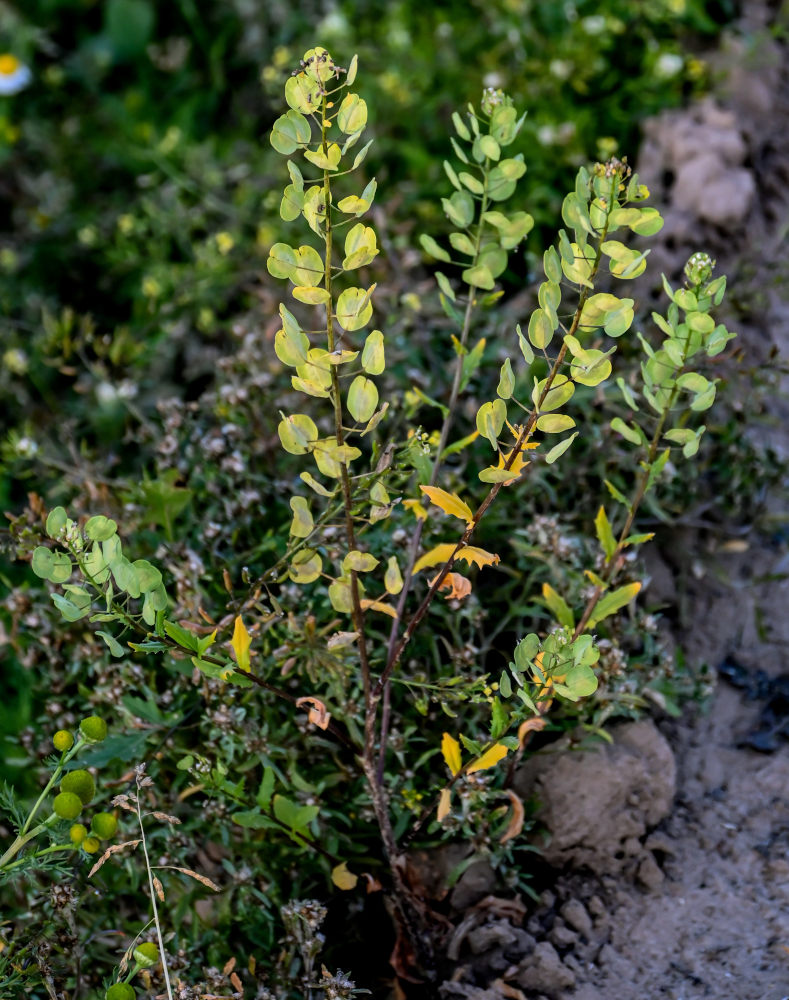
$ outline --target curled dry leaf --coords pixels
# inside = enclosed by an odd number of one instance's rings
[[[518,795],[511,790],[507,788],[506,793],[510,800],[512,807],[512,813],[507,827],[499,839],[499,843],[503,844],[519,835],[523,828],[525,816],[525,811],[522,801]]]
[[[366,890],[367,894],[371,894],[375,892],[381,891],[383,887],[381,882],[376,877],[369,873],[365,872],[363,875],[367,881],[367,885]]]
[[[451,792],[449,788],[443,788],[440,794],[439,802],[437,810],[437,818],[439,822],[442,822],[451,811]]]
[[[358,632],[354,631],[341,631],[333,634],[327,641],[327,648],[331,650],[348,646],[355,642],[358,637]]]
[[[472,588],[470,580],[461,574],[454,572],[449,572],[439,586],[439,591],[447,590],[451,591],[445,596],[447,600],[455,599],[462,600],[470,594]],[[436,577],[428,581],[431,587]]]
[[[331,717],[330,713],[326,709],[325,704],[320,700],[311,696],[305,696],[296,699],[296,706],[301,707],[306,704],[312,705],[308,713],[309,721],[324,731],[328,728]]]
[[[234,970],[236,963],[236,959],[237,958],[233,957],[228,960],[222,970],[223,974],[227,976]]]
[[[528,734],[532,732],[538,732],[545,728],[547,722],[544,718],[537,716],[524,721],[519,727],[518,734],[519,745],[522,750],[525,747],[528,740]]]
[[[158,877],[153,876],[153,885],[157,896],[161,902],[165,902],[165,896],[162,884]]]
[[[190,869],[178,866],[170,865],[155,866],[160,869],[172,869],[188,876],[217,892],[221,891],[220,887],[210,879]]]
[[[176,817],[167,814],[159,811],[153,811],[150,815],[161,821],[166,822],[173,825],[177,825],[181,823],[181,820]]]
[[[230,981],[234,989],[238,994],[242,994],[243,990],[243,986],[241,981],[238,975],[234,971],[230,976]]]
[[[110,856],[123,850],[128,847],[135,848],[141,842],[139,838],[110,846],[101,856],[89,872],[88,877],[92,877],[102,866]]]

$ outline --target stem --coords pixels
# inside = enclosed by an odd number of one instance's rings
[[[156,900],[156,894],[144,830],[139,801],[141,789],[138,779],[137,787],[138,791],[136,806],[141,835],[141,840],[149,883],[149,889],[151,898],[154,922],[156,929],[166,989],[169,1000],[173,1000],[173,996],[166,959],[163,939]]]
[[[20,859],[8,865],[3,869],[2,863],[0,863],[0,870],[9,871],[30,861],[55,852],[62,851],[70,851],[74,850],[74,844],[64,844],[62,845],[54,845]],[[34,832],[39,832],[38,829]]]

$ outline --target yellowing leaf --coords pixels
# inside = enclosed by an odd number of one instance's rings
[[[293,517],[290,529],[290,534],[302,538],[306,538],[311,534],[314,528],[314,522],[306,500],[302,497],[296,496],[290,499],[290,506],[293,512]]]
[[[429,516],[427,511],[419,500],[411,499],[407,499],[402,501],[404,507],[412,513],[419,520],[424,520]]]
[[[538,732],[545,728],[546,724],[546,720],[540,716],[536,716],[522,722],[518,729],[518,735],[519,745],[522,750],[527,744],[527,737],[530,732]]]
[[[437,818],[439,822],[442,822],[450,812],[451,808],[451,794],[450,789],[446,788],[441,791],[437,811]]]
[[[251,637],[244,624],[240,615],[235,618],[234,632],[231,642],[232,648],[235,654],[238,667],[243,670],[249,671],[250,667],[250,660],[249,651],[251,644]]]
[[[459,773],[462,767],[460,745],[451,735],[445,732],[442,738],[441,750],[443,758],[453,777]]]
[[[467,775],[477,771],[484,770],[491,768],[507,755],[508,751],[507,747],[501,743],[497,743],[486,752],[467,768]]]
[[[415,574],[421,570],[446,562],[454,552],[456,547],[454,543],[442,543],[425,553],[414,565],[413,573]],[[463,559],[470,564],[475,563],[481,568],[486,565],[491,565],[499,562],[499,556],[488,552],[478,547],[473,546],[461,547],[457,552],[456,558]]]
[[[453,572],[448,572],[439,587],[439,591],[446,590],[451,592],[444,596],[449,600],[454,599],[461,600],[468,596],[471,592],[471,581],[461,574]],[[429,585],[432,586],[436,578],[429,580]]]
[[[395,556],[391,556],[388,561],[384,579],[384,584],[388,593],[395,595],[401,593],[403,586],[403,578],[397,560]]]
[[[397,618],[397,612],[395,608],[385,602],[368,599],[364,599],[360,602],[363,610],[373,610],[387,615],[393,618]]]
[[[347,867],[347,862],[343,862],[333,868],[331,875],[332,882],[337,888],[347,891],[354,889],[358,881],[358,876],[350,872]]]
[[[468,524],[473,523],[473,513],[467,504],[456,494],[451,494],[440,488],[420,485],[420,490],[427,495],[431,502],[440,508],[444,512],[463,520]]]

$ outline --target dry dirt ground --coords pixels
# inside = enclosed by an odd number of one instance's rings
[[[789,731],[780,731],[789,710],[789,552],[786,544],[787,496],[776,491],[768,502],[773,534],[749,530],[735,541],[689,530],[678,532],[650,562],[652,597],[678,605],[678,588],[683,592],[682,620],[693,623],[675,636],[690,661],[727,666],[705,711],[683,720],[629,723],[614,729],[615,744],[593,752],[536,757],[519,777],[521,793],[538,792],[552,840],[545,859],[556,869],[556,882],[535,907],[487,899],[468,910],[450,945],[457,969],[440,990],[444,998],[585,1000],[785,1000],[789,997]],[[789,224],[789,14],[767,3],[745,3],[742,19],[712,58],[721,78],[714,97],[646,123],[638,171],[652,189],[655,204],[670,206],[660,245],[653,253],[654,270],[671,272],[695,249],[712,249],[724,274],[750,288],[747,313],[736,324],[747,357],[764,361],[775,347],[785,367],[789,356],[789,266],[785,257]],[[783,378],[769,404],[773,421],[753,432],[766,435],[782,460],[789,458],[789,379]]]

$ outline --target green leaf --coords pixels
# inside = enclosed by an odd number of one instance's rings
[[[546,454],[545,458],[546,464],[553,464],[570,447],[578,432],[576,431],[563,441],[556,445]]]
[[[441,291],[446,298],[454,302],[456,298],[455,294],[447,277],[441,271],[437,271],[433,274]]]
[[[303,549],[295,554],[289,565],[289,576],[292,581],[299,584],[308,584],[318,579],[322,571],[322,559],[316,551],[309,549]]]
[[[162,574],[158,569],[148,561],[143,559],[138,559],[133,562],[133,566],[136,573],[139,586],[141,593],[146,593],[155,589],[162,585]]]
[[[164,620],[163,625],[165,634],[182,648],[195,653],[199,651],[198,642],[198,637],[192,632],[175,622]]]
[[[616,549],[616,543],[611,526],[606,514],[604,507],[600,506],[598,513],[595,519],[595,525],[597,536],[608,562],[613,555]]]
[[[494,288],[495,284],[495,280],[488,266],[480,264],[462,271],[462,278],[468,285],[485,290],[490,290]]]
[[[629,512],[631,509],[630,502],[618,488],[613,485],[607,478],[604,482],[609,492],[614,499],[625,507]]]
[[[420,244],[426,252],[435,259],[444,262],[451,262],[451,256],[438,244],[434,238],[426,234],[421,234],[419,237]]]
[[[461,185],[457,174],[451,164],[447,160],[443,160],[443,165],[445,172],[453,187],[455,187],[459,192],[461,189]]]
[[[284,155],[289,155],[302,146],[309,142],[311,138],[311,129],[310,124],[306,118],[296,110],[289,110],[274,123],[270,136],[270,143],[276,151]]]
[[[376,286],[374,284],[367,290],[355,286],[344,290],[338,298],[336,309],[336,319],[345,331],[351,332],[365,327],[372,316],[373,309],[370,299]]]
[[[544,583],[542,589],[542,595],[546,605],[553,613],[560,624],[567,628],[571,629],[575,629],[575,621],[574,616],[570,608],[564,599],[548,584]]]
[[[313,114],[320,109],[321,101],[320,89],[314,80],[310,79],[305,73],[300,73],[287,79],[285,86],[285,99],[292,110],[297,113]]]
[[[466,191],[457,191],[448,199],[442,197],[442,205],[445,213],[452,224],[459,228],[465,228],[470,225],[474,217],[474,201],[470,194]]]
[[[536,424],[536,429],[544,433],[561,433],[575,426],[575,420],[568,415],[553,413],[543,415],[538,418]]]
[[[535,407],[539,407],[540,413],[544,413],[556,410],[563,406],[573,396],[575,389],[573,382],[564,375],[559,374],[555,376],[543,400],[540,400],[548,384],[548,378],[536,382],[532,394],[532,401]]]
[[[527,365],[531,365],[535,358],[534,352],[531,346],[523,335],[520,324],[516,324],[516,333],[518,337],[520,350]]]
[[[497,389],[497,395],[502,399],[510,399],[514,390],[515,380],[510,360],[507,357],[501,367],[499,383]]]
[[[476,416],[476,426],[481,436],[487,438],[494,450],[498,449],[497,440],[502,430],[507,415],[506,404],[500,399],[484,403],[479,409]]]
[[[544,309],[538,308],[532,312],[529,322],[528,331],[528,336],[530,341],[538,350],[542,350],[546,348],[551,340],[558,321],[554,323]]]
[[[262,809],[267,809],[270,805],[275,785],[275,775],[272,767],[266,766],[264,769],[262,779],[257,793],[255,799],[258,806]]]
[[[472,241],[465,233],[455,232],[449,234],[449,241],[452,247],[459,252],[468,256],[474,257],[477,253],[477,249]],[[447,260],[451,259],[447,256]]]
[[[61,506],[57,506],[51,510],[47,518],[45,528],[47,535],[53,539],[57,537],[68,522],[68,518],[66,510]]]
[[[155,21],[154,7],[149,0],[108,0],[105,8],[104,21],[105,34],[110,43],[115,59],[120,62],[131,60],[144,56],[146,47],[151,39]]]
[[[59,594],[55,593],[51,595],[53,602],[60,611],[65,620],[71,622],[75,622],[87,616],[91,610],[90,606],[85,607],[81,607]]]
[[[463,122],[458,112],[456,111],[452,113],[451,118],[456,131],[463,141],[471,141],[471,134],[469,130]]]
[[[278,426],[278,434],[283,447],[289,453],[298,455],[307,453],[318,438],[318,432],[315,423],[309,416],[302,414],[296,414],[282,419]]]
[[[476,178],[467,172],[460,172],[457,176],[461,183],[474,195],[481,196],[484,191],[484,185]]]
[[[638,446],[642,444],[642,437],[638,430],[634,426],[626,424],[621,418],[616,417],[611,420],[610,426],[612,430],[618,433],[631,443]]]
[[[125,655],[126,651],[116,639],[109,633],[105,631],[97,630],[96,634],[102,638],[113,656],[118,657],[122,657]]]
[[[635,582],[623,586],[603,596],[598,602],[587,624],[587,628],[591,630],[602,621],[630,603],[640,591],[642,586],[640,582]]]
[[[355,377],[349,389],[347,397],[347,408],[357,422],[366,422],[374,413],[378,403],[379,395],[377,387],[373,381],[360,375]]]
[[[570,692],[570,696],[573,701],[591,695],[598,688],[598,680],[592,669],[588,666],[584,664],[572,667],[565,676],[562,686]]]

